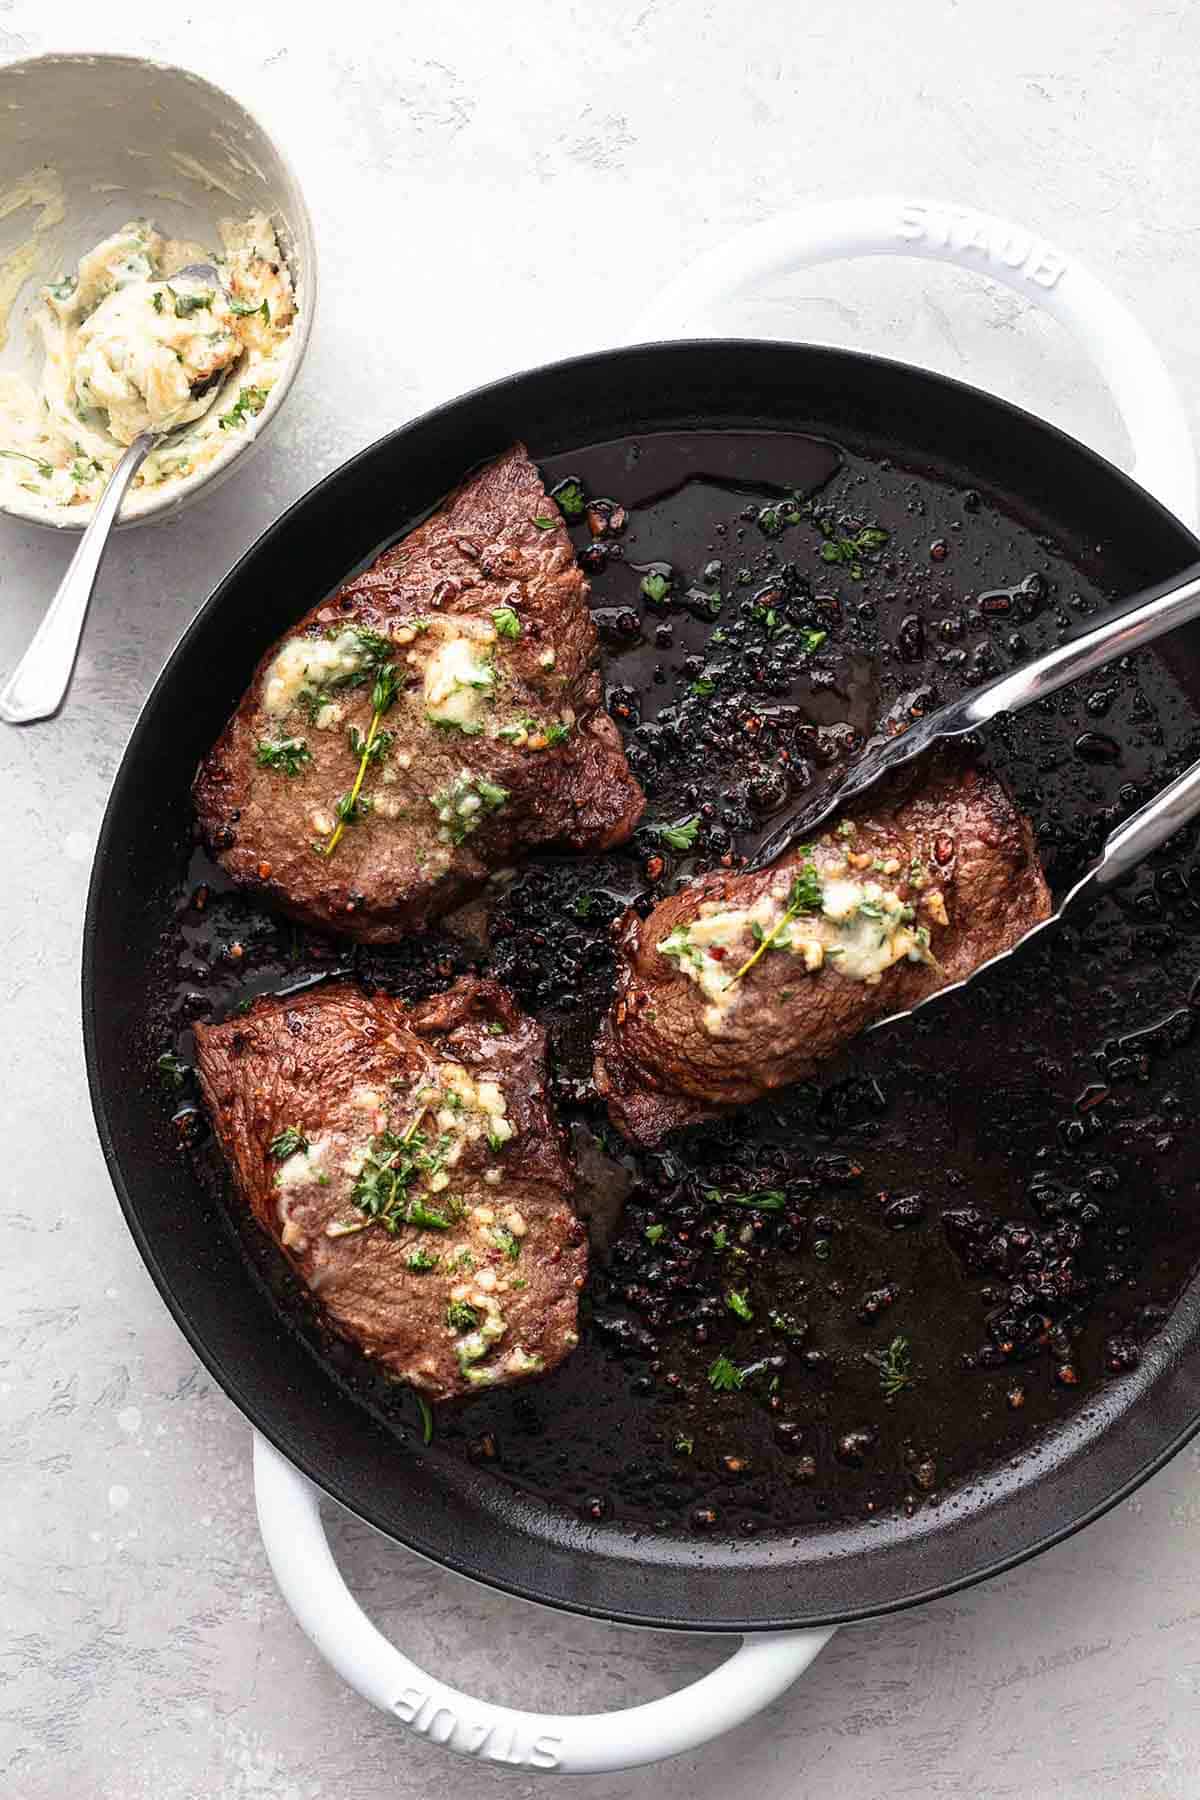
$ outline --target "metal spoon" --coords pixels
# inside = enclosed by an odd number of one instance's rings
[[[167,432],[143,432],[130,444],[115,467],[57,591],[26,652],[0,693],[0,718],[11,724],[29,723],[53,716],[62,704],[72,678],[90,600],[111,530],[130,482],[150,451],[163,445],[195,423],[194,419]],[[171,279],[193,279],[219,286],[217,270],[210,264],[196,264],[179,271]],[[214,384],[205,411],[209,411],[223,389],[224,381]]]

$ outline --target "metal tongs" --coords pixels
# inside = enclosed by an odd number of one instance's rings
[[[931,713],[891,739],[872,741],[837,789],[815,808],[800,809],[771,833],[748,864],[748,871],[766,868],[794,843],[812,835],[851,800],[857,800],[883,777],[926,753],[936,742],[975,732],[999,715],[1016,712],[1200,615],[1200,563],[1169,582],[1147,590],[1127,609],[1009,674],[1004,675]],[[873,1028],[894,1022],[960,989],[1057,922],[1082,893],[1105,891],[1200,812],[1200,760],[1118,826],[1106,840],[1100,859],[1065,895],[1048,918],[1034,926],[1009,949],[979,965],[968,977],[935,991],[909,1008],[876,1021]]]

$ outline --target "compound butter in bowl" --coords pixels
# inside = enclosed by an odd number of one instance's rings
[[[173,431],[170,443],[147,457],[126,498],[120,520],[131,523],[171,514],[231,472],[277,415],[307,346],[316,291],[312,228],[295,177],[260,126],[229,96],[185,71],[118,56],[49,56],[0,68],[0,108],[7,120],[0,158],[0,510],[39,523],[82,529],[124,448],[143,430]],[[195,263],[212,266],[212,279],[180,274]]]

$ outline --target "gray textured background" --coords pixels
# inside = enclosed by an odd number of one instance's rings
[[[164,6],[0,0],[0,56],[60,48],[129,49],[187,63],[242,94],[284,138],[306,182],[323,258],[323,303],[309,360],[276,436],[244,476],[173,526],[123,536],[108,559],[68,714],[54,725],[0,738],[0,973],[5,1053],[0,1279],[1,1789],[21,1800],[368,1799],[532,1793],[527,1776],[458,1764],[376,1715],[328,1674],[281,1606],[255,1535],[245,1426],[180,1340],[127,1239],[92,1136],[75,1014],[79,921],[94,836],[125,736],[159,663],[216,579],[273,516],[346,455],[433,399],[484,376],[620,336],[665,274],[737,227],[804,199],[904,185],[1024,218],[1091,262],[1136,309],[1165,349],[1195,420],[1200,414],[1196,303],[1200,12],[1181,3],[865,0],[851,6],[687,4],[687,0],[460,0],[457,6]],[[1200,1458],[1187,1453],[1118,1512],[1034,1565],[939,1607],[841,1634],[802,1683],[760,1720],[705,1752],[657,1771],[580,1782],[587,1800],[719,1800],[743,1788],[760,1796],[1174,1797],[1195,1795],[1200,1747]],[[343,1521],[335,1535],[356,1589],[397,1641],[437,1671],[489,1697],[551,1708],[610,1707],[663,1692],[716,1662],[718,1646],[604,1628],[528,1610],[428,1568]],[[1122,439],[1105,398],[1063,334],[1012,298],[940,269],[869,264],[827,270],[762,296],[726,323],[882,349],[1002,389],[1119,457]],[[19,654],[68,555],[65,542],[0,521],[0,668]]]

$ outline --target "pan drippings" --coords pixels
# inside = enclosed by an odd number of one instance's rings
[[[547,1380],[439,1410],[432,1454],[468,1458],[503,1480],[591,1517],[719,1535],[804,1531],[826,1521],[950,1503],[1133,1368],[1200,1256],[1186,1129],[1200,1099],[1194,1050],[1200,887],[1193,829],[1150,860],[1121,891],[930,1015],[858,1041],[814,1080],[739,1115],[636,1154],[610,1131],[590,1086],[592,1047],[612,983],[611,925],[628,903],[648,909],[690,875],[749,852],[788,805],[832,780],[877,720],[910,718],[1049,646],[1112,596],[1048,542],[974,493],[806,438],[742,433],[663,436],[602,446],[542,463],[548,487],[576,477],[588,501],[573,528],[605,647],[607,703],[650,804],[632,843],[600,858],[539,858],[445,929],[391,948],[357,947],[272,918],[236,896],[197,852],[153,973],[160,1029],[146,1056],[191,1059],[190,1020],[223,1016],[251,995],[344,973],[409,999],[438,990],[469,968],[496,974],[549,1029],[558,1105],[575,1142],[593,1245],[581,1348]],[[1050,887],[1059,895],[1087,866],[1108,831],[1200,751],[1200,711],[1157,655],[1148,652],[989,732],[982,752],[1033,820]],[[232,1203],[227,1215],[283,1312],[352,1392],[414,1441],[415,1404],[323,1333],[292,1278]],[[205,1182],[225,1183],[183,1076],[181,1126]]]

